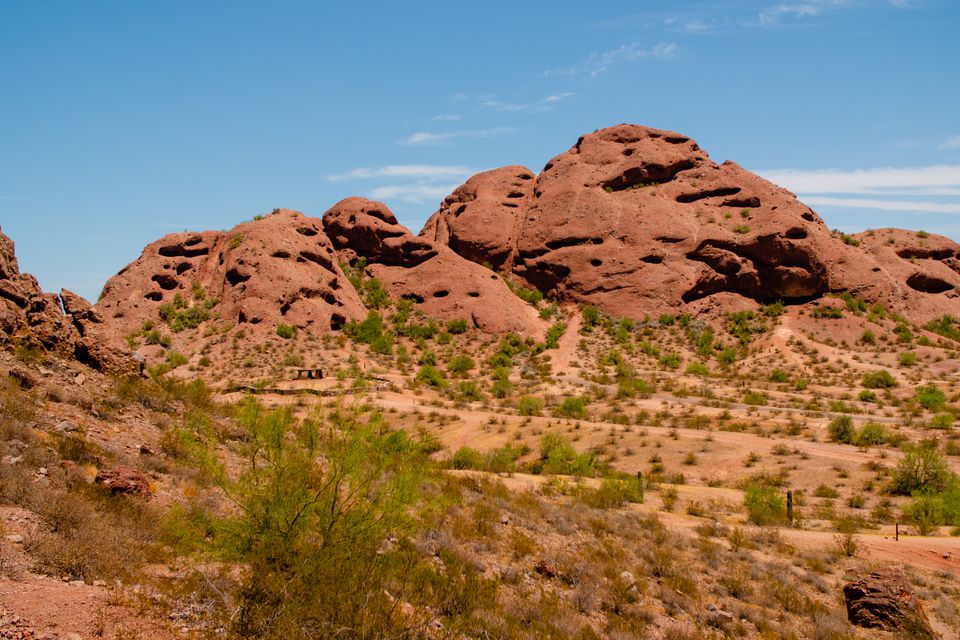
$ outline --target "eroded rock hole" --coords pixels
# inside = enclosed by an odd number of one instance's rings
[[[152,280],[158,284],[163,290],[171,290],[179,286],[179,282],[173,277],[166,274],[157,274],[152,277]]]
[[[236,268],[232,268],[226,272],[225,277],[228,283],[232,286],[236,286],[249,280],[250,276],[242,273]]]
[[[598,267],[602,265],[603,264],[602,260],[594,258],[590,260],[590,264],[594,267]]]
[[[437,298],[441,298],[445,297],[449,295],[449,291],[445,290],[440,290],[433,293],[433,297]]]
[[[791,228],[786,231],[785,237],[792,240],[799,240],[807,238],[808,234],[806,230],[801,228]]]
[[[164,295],[160,292],[155,291],[151,291],[144,295],[145,299],[150,300],[156,302],[162,301]]]
[[[703,199],[715,197],[735,195],[741,191],[741,187],[721,187],[721,188],[702,190],[696,192],[681,194],[676,197],[676,201],[680,203],[692,203]]]
[[[907,278],[906,284],[913,289],[924,293],[939,294],[954,289],[953,285],[937,277],[922,273],[916,273]]]

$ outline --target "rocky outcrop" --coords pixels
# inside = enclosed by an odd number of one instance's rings
[[[514,235],[518,222],[518,216],[529,208],[534,198],[535,177],[531,170],[521,166],[509,166],[481,173],[471,178],[444,200],[438,212],[428,220],[420,235],[450,247],[458,254],[474,262],[481,263],[487,262],[496,269],[500,269],[512,259],[516,240]]]
[[[940,637],[932,628],[921,602],[912,592],[909,582],[901,569],[887,568],[870,574],[858,580],[844,584],[843,591],[849,620],[852,624],[862,627],[902,633],[912,638],[924,638],[935,639]]]
[[[834,235],[814,212],[791,193],[730,162],[717,164],[690,138],[676,133],[634,125],[618,125],[581,137],[572,148],[549,161],[538,177],[524,167],[507,167],[478,174],[450,195],[426,224],[420,236],[445,245],[471,261],[490,264],[557,298],[596,305],[612,314],[634,318],[672,308],[696,312],[744,302],[776,300],[804,302],[832,292],[848,291],[924,319],[960,309],[955,287],[960,284],[954,265],[957,245],[945,239],[927,239],[927,246],[937,249],[911,261],[915,268],[911,273],[900,255],[897,268],[886,268],[889,257],[869,243]]]
[[[127,332],[138,331],[146,321],[159,322],[162,305],[173,305],[185,310],[198,307],[195,317],[242,325],[249,330],[274,332],[279,323],[322,332],[337,329],[347,321],[364,317],[365,309],[338,264],[338,258],[319,221],[292,210],[278,210],[270,215],[243,223],[226,232],[183,233],[169,235],[145,248],[139,259],[109,280],[104,288],[99,308],[107,322]]]
[[[41,348],[48,352],[64,357],[73,357],[94,368],[107,373],[122,375],[140,373],[140,363],[118,334],[102,323],[102,317],[82,297],[65,290],[59,296],[42,292],[36,280],[32,275],[20,273],[12,240],[0,232],[0,342],[16,342]]]
[[[325,213],[323,219],[324,228],[343,261],[352,262],[358,258],[365,258],[367,272],[382,282],[393,298],[405,298],[415,301],[417,307],[429,315],[446,320],[464,319],[484,331],[495,333],[517,331],[536,336],[543,334],[543,324],[534,308],[513,295],[500,277],[491,270],[460,257],[445,245],[414,235],[397,221],[385,204],[355,197],[340,201]]]
[[[13,241],[0,231],[0,340],[8,341],[17,340],[41,347],[45,350],[67,354],[71,352],[76,340],[76,332],[68,318],[64,315],[57,295],[44,293],[33,275],[20,273]]]

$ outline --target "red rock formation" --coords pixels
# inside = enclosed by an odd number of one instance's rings
[[[340,268],[332,245],[323,232],[321,221],[290,210],[279,210],[268,216],[238,225],[228,232],[181,233],[169,235],[145,248],[140,258],[107,282],[98,306],[107,321],[127,332],[139,330],[147,320],[159,321],[161,305],[180,299],[190,305],[197,304],[195,292],[202,290],[203,301],[218,300],[208,311],[225,322],[273,332],[280,323],[323,332],[338,328],[347,320],[365,317],[363,305]]]
[[[38,346],[61,357],[74,357],[93,368],[109,373],[122,375],[140,373],[140,363],[118,334],[102,324],[102,319],[86,300],[77,295],[65,290],[59,295],[43,293],[33,275],[20,274],[12,240],[0,232],[0,342],[16,341]]]
[[[358,257],[366,258],[368,274],[382,281],[392,297],[413,299],[424,313],[446,320],[465,319],[482,330],[495,333],[513,331],[539,336],[543,331],[543,324],[534,308],[513,295],[499,276],[490,270],[464,259],[445,246],[414,235],[398,223],[391,211],[382,203],[354,197],[340,201],[323,215],[324,228],[343,260],[351,261]]]
[[[561,299],[594,304],[615,315],[635,317],[672,308],[699,311],[759,300],[804,301],[843,289],[922,318],[960,309],[952,287],[959,282],[951,265],[934,256],[914,275],[901,269],[885,270],[888,257],[850,245],[835,237],[815,213],[789,193],[729,161],[717,165],[692,139],[679,134],[633,125],[618,125],[582,137],[575,146],[551,160],[536,179],[524,167],[508,167],[476,175],[447,198],[421,231],[422,237],[445,244],[473,262],[488,262]]]

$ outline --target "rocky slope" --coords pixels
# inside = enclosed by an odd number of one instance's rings
[[[844,290],[922,319],[960,310],[956,287],[960,285],[957,244],[945,238],[890,231],[863,238],[842,238],[831,232],[817,215],[791,193],[747,171],[733,162],[716,163],[691,139],[680,134],[633,125],[618,125],[581,137],[572,148],[549,161],[538,177],[524,167],[512,166],[477,174],[449,196],[426,224],[420,236],[444,244],[469,260],[493,265],[557,298],[596,305],[611,314],[634,317],[674,308],[695,312],[779,299],[789,302],[802,302]]]
[[[33,275],[20,273],[13,241],[0,231],[0,343],[14,343],[29,349],[36,348],[65,357],[74,358],[96,369],[113,374],[132,374],[140,372],[140,362],[112,328],[104,324],[102,316],[85,299],[65,289],[59,294],[43,293]]]

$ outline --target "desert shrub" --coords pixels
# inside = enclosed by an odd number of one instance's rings
[[[659,362],[661,365],[671,369],[678,369],[682,363],[682,356],[677,353],[668,353],[663,355],[659,358]]]
[[[294,337],[296,333],[296,328],[290,325],[283,324],[279,324],[276,328],[276,334],[280,337],[286,339],[290,339]]]
[[[123,577],[131,576],[146,561],[156,524],[152,512],[143,504],[120,496],[114,497],[100,492],[98,487],[76,490],[66,490],[56,487],[45,487],[32,492],[28,498],[30,508],[39,515],[45,526],[29,539],[26,548],[35,561],[38,569],[49,574],[87,580]]]
[[[822,305],[816,307],[811,313],[811,317],[818,319],[838,319],[843,317],[843,309],[829,305]]]
[[[771,372],[769,376],[769,381],[777,383],[783,383],[789,381],[789,374],[785,371],[781,369],[777,368]]]
[[[930,428],[939,429],[952,429],[954,425],[955,419],[954,415],[950,413],[938,413],[932,417],[929,423]]]
[[[457,335],[466,333],[468,326],[467,321],[463,319],[456,319],[448,322],[447,327],[447,332],[454,335]]]
[[[748,405],[755,406],[764,406],[768,404],[768,396],[764,393],[753,390],[748,390],[743,397],[743,402]]]
[[[875,446],[884,444],[889,441],[890,435],[886,428],[881,424],[872,422],[868,422],[858,431],[853,441],[857,446]]]
[[[600,320],[600,315],[599,310],[595,307],[586,305],[581,308],[582,318],[582,323],[585,328],[591,328],[599,324]]]
[[[331,416],[324,424],[313,420],[297,422],[287,410],[269,411],[254,401],[245,403],[238,411],[239,422],[247,434],[242,458],[246,463],[235,479],[218,472],[218,483],[240,509],[221,524],[224,532],[214,542],[221,556],[246,567],[239,587],[233,595],[236,610],[229,624],[238,636],[264,638],[331,637],[333,630],[349,630],[348,637],[365,638],[381,637],[389,629],[395,635],[414,621],[397,619],[393,614],[394,604],[385,592],[393,575],[408,575],[412,558],[401,549],[384,551],[383,544],[388,535],[398,536],[411,529],[410,506],[415,502],[425,467],[423,455],[416,443],[403,433],[365,423],[352,414]]]
[[[448,371],[455,376],[462,376],[475,367],[475,363],[473,359],[465,355],[458,355],[451,359],[448,365]]]
[[[559,341],[565,332],[567,327],[566,323],[562,322],[558,322],[551,325],[547,332],[544,344],[547,349],[556,349],[559,345]]]
[[[944,491],[953,477],[945,459],[933,445],[925,444],[909,448],[894,472],[890,489],[892,493],[902,495],[909,495],[915,492]]]
[[[835,442],[849,444],[854,441],[855,431],[852,419],[848,416],[838,416],[831,421],[828,425],[828,430],[830,438]]]
[[[470,447],[460,447],[454,454],[450,463],[454,469],[479,469],[482,467],[483,455],[477,450]]]
[[[932,384],[918,387],[915,398],[916,402],[928,410],[935,411],[943,408],[946,403],[946,397],[943,391]]]
[[[574,419],[584,419],[588,418],[587,403],[586,399],[582,397],[566,397],[554,410],[555,417]]]
[[[759,526],[786,523],[786,507],[784,499],[777,488],[770,486],[758,484],[751,484],[746,487],[744,494],[744,505],[747,511],[750,522]]]
[[[950,316],[943,316],[942,318],[930,322],[923,327],[925,329],[956,341],[960,341],[960,329],[957,328],[957,320]]]
[[[442,387],[446,386],[446,381],[441,371],[432,365],[427,364],[420,367],[415,377],[416,382],[428,385],[434,387]]]
[[[559,434],[549,434],[542,439],[540,447],[540,460],[542,473],[562,475],[591,476],[596,474],[596,460],[594,455],[589,453],[577,453],[570,442],[563,436]]]
[[[539,416],[543,408],[543,401],[541,398],[529,396],[522,396],[518,402],[518,414],[522,416]]]
[[[597,489],[582,488],[578,494],[578,498],[588,506],[599,509],[617,508],[629,503],[642,503],[644,498],[642,483],[636,478],[605,478]]]
[[[916,352],[910,351],[899,353],[898,359],[899,363],[903,366],[909,367],[915,365],[917,360]]]
[[[868,373],[863,376],[862,382],[862,386],[868,389],[886,389],[898,386],[898,381],[886,370],[880,371]]]

